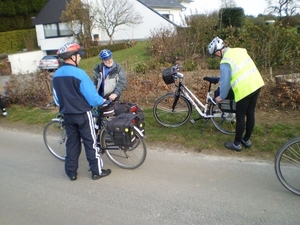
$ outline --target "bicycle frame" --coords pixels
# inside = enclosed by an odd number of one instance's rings
[[[206,119],[213,117],[213,115],[208,115],[207,111],[208,111],[208,104],[209,102],[212,104],[216,105],[216,103],[212,97],[210,96],[214,93],[211,93],[211,83],[209,83],[209,87],[206,96],[206,101],[204,105],[193,93],[192,93],[188,87],[184,85],[182,81],[184,76],[182,73],[177,72],[177,74],[173,76],[176,77],[180,80],[179,81],[178,85],[175,84],[175,86],[177,90],[175,91],[177,99],[179,98],[181,92],[185,98],[189,101],[191,105],[195,108],[199,115]],[[175,99],[174,103],[173,108],[173,111],[177,102]],[[203,110],[203,111],[199,108],[201,107]]]

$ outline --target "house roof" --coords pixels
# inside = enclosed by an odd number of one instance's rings
[[[175,0],[138,0],[142,3],[152,8],[170,8],[183,9],[185,8],[182,4],[178,3],[181,1]]]
[[[61,14],[66,8],[66,2],[70,2],[72,0],[48,0],[48,1],[42,9],[38,14],[37,16],[32,18],[32,24],[35,25],[43,24],[60,23],[61,21],[60,16],[61,18]],[[179,4],[177,0],[136,0],[138,1],[157,14],[167,20],[174,25],[177,26],[176,24],[164,17],[156,11],[152,9],[154,8],[152,7],[161,8],[177,8],[181,9],[185,8],[183,5]]]
[[[70,2],[70,0],[48,0],[48,1],[42,9],[38,14],[37,16],[32,18],[32,23],[33,25],[44,24],[58,23],[61,22],[61,19],[60,19],[62,11],[64,11],[66,8],[66,2]]]
[[[147,5],[144,3],[143,4],[143,0],[138,0],[136,1],[140,3],[149,9],[150,10],[157,14],[157,15],[161,17],[165,20],[167,20],[167,21],[175,26],[179,26],[176,24],[172,21],[171,21],[167,18],[163,16],[151,7]]]

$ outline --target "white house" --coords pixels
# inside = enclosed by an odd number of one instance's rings
[[[182,5],[176,0],[126,0],[132,2],[136,11],[138,11],[143,17],[143,23],[133,27],[129,27],[124,25],[119,27],[118,31],[116,31],[113,37],[115,41],[124,40],[136,40],[149,38],[153,29],[163,26],[168,26],[175,27],[180,25],[182,14],[187,8],[187,4],[194,1],[188,0],[182,1]],[[38,45],[42,50],[52,54],[61,46],[72,39],[71,33],[69,32],[66,24],[62,23],[60,19],[62,10],[65,10],[66,1],[58,0],[49,0],[44,7],[36,17],[31,20],[35,26],[37,35]],[[93,35],[98,37],[101,42],[108,42],[109,38],[104,31],[93,29]]]
[[[36,72],[40,55],[56,54],[57,49],[67,42],[74,41],[74,39],[66,23],[62,23],[60,18],[62,12],[66,7],[66,1],[70,3],[70,0],[49,0],[36,17],[32,18],[32,22],[35,27],[37,36],[37,41],[42,53],[40,54],[22,53],[22,55],[13,57],[18,63],[11,62],[12,73],[25,73]],[[125,25],[118,27],[119,29],[114,33],[113,38],[114,41],[130,40],[143,40],[149,38],[153,30],[162,27],[174,27],[182,25],[182,18],[189,5],[193,0],[126,0],[133,3],[135,10],[139,12],[143,17],[143,22],[135,27],[129,27]],[[92,35],[98,38],[100,42],[109,42],[109,38],[105,32],[94,28]],[[32,62],[27,62],[29,57]],[[27,59],[27,61],[21,59],[22,57]]]

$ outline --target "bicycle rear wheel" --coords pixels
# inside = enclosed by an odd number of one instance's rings
[[[222,112],[218,105],[211,104],[210,107],[209,112],[211,116],[212,114],[211,120],[214,126],[221,132],[225,134],[235,134],[236,126],[236,118],[235,113],[232,113]]]
[[[57,158],[63,161],[65,160],[66,150],[65,143],[67,139],[66,131],[65,128],[63,120],[55,120],[57,121],[52,121],[48,123],[44,129],[43,134],[43,139],[45,144],[47,148],[50,152],[53,155]]]
[[[276,155],[275,160],[275,170],[277,177],[284,187],[286,188],[290,191],[298,195],[300,195],[300,137],[299,137],[292,139],[285,143],[279,150]]]
[[[135,136],[136,138],[134,145],[131,147],[118,146],[114,145],[110,136],[106,131],[104,128],[101,132],[100,136],[101,150],[105,150],[104,151],[109,159],[116,165],[122,168],[127,169],[133,169],[137,168],[143,164],[146,158],[147,152],[146,144],[145,143],[144,139],[140,134],[136,132]]]
[[[175,93],[167,93],[167,94],[159,98],[155,103],[153,107],[153,115],[157,122],[163,126],[168,127],[178,127],[186,123],[190,117],[192,112],[192,107],[190,103],[187,99],[182,96],[176,97]]]

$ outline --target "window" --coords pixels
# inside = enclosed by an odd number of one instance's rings
[[[171,21],[173,21],[173,15],[171,14],[162,14],[162,16],[170,20]]]
[[[54,37],[58,36],[57,27],[57,25],[55,24],[46,24],[48,25],[44,25],[44,31],[46,39],[48,37]]]
[[[47,38],[60,37],[66,36],[70,36],[72,35],[72,31],[69,28],[66,23],[56,23],[54,24],[46,24],[43,26],[44,28],[45,37]]]
[[[58,24],[59,28],[59,33],[60,35],[58,36],[68,36],[72,35],[72,32],[68,26],[67,23],[60,23]]]

